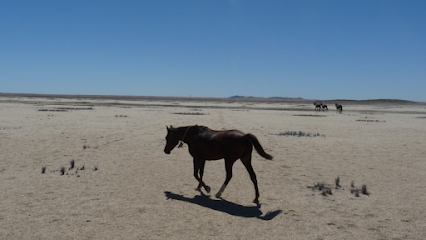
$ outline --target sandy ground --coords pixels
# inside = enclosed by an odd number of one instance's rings
[[[177,99],[96,99],[0,97],[0,239],[423,239],[426,235],[426,104],[383,102],[344,103],[342,115],[335,112],[334,102],[328,102],[329,112],[315,112],[311,102],[271,101],[213,101],[205,100],[181,101]],[[255,134],[266,151],[275,157],[273,161],[265,160],[254,151],[252,162],[259,182],[261,208],[253,204],[254,190],[248,174],[239,161],[234,166],[234,176],[220,200],[214,197],[225,179],[223,160],[207,162],[204,181],[213,188],[210,194],[202,195],[195,190],[197,183],[192,174],[192,160],[186,146],[173,150],[169,156],[164,153],[166,125],[181,126],[194,124],[204,125],[216,130],[235,129]],[[321,182],[332,189],[332,195],[323,196],[322,192],[308,187]],[[351,181],[358,188],[365,184],[370,195],[361,194],[358,198],[351,191]],[[301,131],[312,136],[285,136],[290,131]],[[340,178],[340,188],[335,188],[336,177]],[[75,160],[75,169],[70,169],[70,160]],[[61,166],[65,168],[64,176],[60,172]],[[42,174],[43,165],[47,170]]]

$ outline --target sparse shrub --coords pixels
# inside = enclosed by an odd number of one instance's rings
[[[361,193],[365,195],[369,195],[369,193],[367,189],[367,187],[364,183],[361,188],[362,189],[357,188],[354,183],[354,181],[352,181],[351,184],[351,193],[355,195],[356,197],[360,197],[359,193],[360,194]]]
[[[329,188],[324,188],[322,192],[322,195],[327,196],[328,195],[332,195],[332,190]]]
[[[340,182],[340,177],[337,177],[335,180],[335,182],[336,188],[340,188],[341,187]]]
[[[294,116],[309,117],[326,117],[326,115],[319,115],[305,114],[302,114],[298,115],[292,115]]]
[[[359,193],[359,189],[353,189],[353,192],[352,190],[350,191],[354,193],[352,194],[355,194],[356,197],[360,197]]]
[[[185,115],[209,115],[204,113],[198,112],[177,112],[172,114]]]
[[[360,119],[355,121],[364,122],[385,122],[387,121],[383,121],[368,119]]]
[[[367,186],[364,184],[363,184],[361,189],[361,193],[365,195],[369,195],[369,192],[367,190]]]
[[[284,132],[276,134],[276,135],[281,136],[289,136],[306,137],[325,137],[325,135],[322,135],[319,133],[314,134],[310,133],[306,133],[302,131],[287,131],[285,132]]]
[[[75,160],[71,160],[70,162],[70,166],[69,170],[73,169],[75,165]]]
[[[321,193],[323,196],[332,195],[332,191],[330,187],[328,187],[323,183],[318,182],[318,183],[313,186],[308,186],[309,189],[310,187],[313,191],[317,190],[322,192]]]

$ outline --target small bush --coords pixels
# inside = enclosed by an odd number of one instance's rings
[[[198,112],[177,112],[172,114],[185,115],[209,115],[204,113]]]
[[[75,165],[75,160],[71,160],[70,162],[70,166],[69,170],[73,169]]]
[[[340,182],[340,177],[337,177],[335,180],[335,182],[336,188],[340,188],[341,187]]]
[[[364,122],[386,122],[384,121],[375,120],[367,119],[360,119],[355,121]]]
[[[318,182],[318,183],[313,186],[308,186],[308,188],[310,188],[314,191],[316,190],[321,191],[321,195],[325,196],[330,195],[332,195],[332,191],[330,187],[326,186],[326,184]]]
[[[302,114],[298,115],[292,115],[294,116],[309,117],[326,117],[326,115],[320,115],[306,114]]]
[[[275,135],[282,136],[289,136],[306,137],[325,137],[325,135],[322,135],[319,133],[314,134],[310,133],[306,133],[302,131],[285,131],[287,132],[282,132]]]
[[[367,187],[364,183],[361,188],[361,189],[356,187],[354,183],[354,181],[352,181],[351,184],[351,193],[355,195],[356,197],[360,197],[360,193],[365,194],[363,195],[368,195],[370,194],[367,189]]]
[[[369,195],[369,193],[367,189],[367,186],[364,184],[363,186],[362,184],[361,193],[365,195]]]

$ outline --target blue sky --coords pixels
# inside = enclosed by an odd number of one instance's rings
[[[366,99],[387,98],[426,101],[426,1],[422,0],[365,0],[303,0],[299,1],[207,0],[178,1],[174,0],[146,0],[132,1],[92,0],[88,1],[70,0],[39,1],[1,0],[0,5],[0,92],[22,93],[74,94],[125,95],[203,97],[229,97],[235,95],[267,97],[302,97],[308,99]]]

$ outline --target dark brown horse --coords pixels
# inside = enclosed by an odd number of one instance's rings
[[[315,101],[314,106],[315,104],[315,109],[316,111],[320,111],[321,109],[322,103],[316,103]]]
[[[326,104],[321,104],[322,109],[323,111],[327,110],[328,112],[328,108]]]
[[[335,103],[336,109],[337,112],[342,113],[343,110],[342,105]]]
[[[237,130],[216,131],[204,126],[193,125],[195,126],[188,126],[175,128],[171,126],[167,128],[166,145],[164,151],[168,155],[180,141],[179,148],[183,142],[188,144],[189,152],[193,156],[194,172],[194,177],[198,180],[199,184],[196,190],[201,191],[201,186],[209,193],[211,188],[205,184],[202,179],[203,178],[205,162],[207,160],[214,160],[225,159],[226,179],[219,191],[217,192],[216,197],[220,198],[227,185],[232,177],[232,166],[239,158],[247,170],[254,185],[256,194],[253,202],[259,205],[259,192],[256,175],[251,164],[251,153],[254,146],[258,153],[263,157],[271,160],[273,157],[265,152],[258,140],[253,134],[245,134]]]

